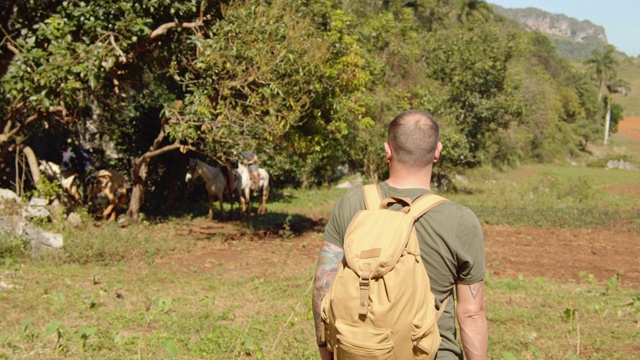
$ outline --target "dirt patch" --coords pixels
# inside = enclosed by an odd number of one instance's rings
[[[495,278],[539,277],[566,282],[586,282],[580,273],[591,274],[598,283],[602,284],[617,273],[622,276],[622,286],[640,289],[640,268],[637,264],[640,256],[640,234],[612,229],[556,229],[484,225],[487,271]],[[206,221],[196,221],[188,227],[202,239],[194,253],[178,254],[158,261],[156,266],[175,266],[187,270],[209,271],[217,276],[230,277],[241,275],[258,278],[282,278],[292,271],[314,266],[321,242],[321,233],[317,229],[323,226],[324,219],[317,219],[311,226],[312,231],[307,231],[286,239],[276,231],[265,232],[257,236],[239,235],[230,224],[211,224]]]
[[[635,139],[640,139],[640,117],[625,117],[622,121],[618,123],[618,133],[627,137]]]
[[[640,288],[640,269],[637,265],[640,254],[640,234],[624,231],[596,229],[552,229],[527,227],[515,228],[503,226],[484,226],[487,262],[488,270],[493,276],[514,278],[520,275],[566,281],[585,281],[578,275],[582,272],[593,275],[596,281],[602,283],[617,273],[622,276],[622,285],[626,287]]]
[[[614,194],[621,195],[625,195],[640,196],[640,184],[622,184],[618,185],[613,185],[609,186],[606,188],[607,192]]]

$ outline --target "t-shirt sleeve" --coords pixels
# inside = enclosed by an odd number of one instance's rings
[[[342,248],[343,246],[343,234],[340,229],[341,227],[339,223],[340,213],[342,208],[340,204],[344,201],[342,196],[335,204],[331,212],[331,216],[324,230],[323,238],[327,242]]]
[[[463,284],[471,284],[479,282],[483,280],[485,276],[485,258],[484,239],[481,224],[473,212],[469,209],[465,209],[461,214],[456,229],[456,243],[459,246],[457,254],[458,270],[458,281]]]
[[[342,197],[340,197],[333,207],[330,218],[325,228],[323,236],[324,240],[341,248],[343,247],[345,233],[350,222],[353,217],[359,210],[364,208],[364,204],[361,187],[359,187],[349,189]]]

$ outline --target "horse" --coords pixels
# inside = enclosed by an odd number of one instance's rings
[[[123,175],[117,171],[112,169],[102,169],[90,173],[85,180],[85,184],[87,191],[87,197],[92,198],[102,195],[106,196],[110,204],[102,211],[101,216],[104,220],[108,218],[108,223],[116,220],[118,207],[126,203],[127,197],[126,181]]]
[[[259,202],[257,213],[261,215],[266,213],[266,204],[269,194],[269,173],[264,169],[260,167],[258,171],[259,175],[259,186],[256,190],[259,198],[258,202]],[[248,167],[240,162],[238,164],[238,170],[241,176],[242,182],[242,195],[247,205],[248,214],[251,215],[251,206],[250,195],[252,183],[249,172]]]
[[[201,178],[205,181],[206,189],[208,193],[209,209],[208,218],[213,221],[213,204],[216,197],[220,201],[221,216],[224,221],[225,215],[223,204],[224,194],[227,187],[227,180],[222,172],[221,168],[209,165],[197,159],[190,158],[188,168],[185,177],[185,182],[189,183],[190,181]],[[234,188],[230,189],[231,197],[231,210],[233,213],[233,199],[234,195],[238,198],[242,208],[241,215],[245,210],[245,205],[241,196],[241,182],[238,173],[230,170],[229,175],[234,176]]]
[[[607,87],[610,93],[617,93],[622,94],[624,97],[628,97],[627,96],[628,89],[624,86],[615,86],[607,85]]]

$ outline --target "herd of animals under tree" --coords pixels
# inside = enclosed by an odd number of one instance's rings
[[[51,161],[39,160],[39,171],[51,182],[55,182],[60,185],[62,202],[69,209],[85,206],[97,218],[111,222],[117,219],[118,210],[127,204],[127,181],[123,174],[112,168],[94,168],[90,156],[80,148],[75,146],[67,148],[63,153],[60,164]],[[243,159],[231,157],[223,163],[214,165],[190,156],[185,179],[187,184],[199,179],[203,181],[208,194],[209,206],[208,219],[214,220],[214,203],[217,198],[219,202],[222,221],[226,219],[223,203],[226,198],[231,203],[231,213],[236,200],[240,205],[240,216],[253,215],[251,204],[251,196],[258,199],[257,214],[266,214],[266,202],[269,196],[269,175],[266,170],[257,166],[257,154],[245,151],[235,154]]]

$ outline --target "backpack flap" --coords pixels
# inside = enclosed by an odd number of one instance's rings
[[[357,213],[348,228],[345,237],[344,253],[347,265],[360,279],[360,315],[366,315],[369,303],[369,286],[370,280],[380,278],[393,269],[402,255],[409,239],[412,228],[412,219],[402,212],[383,209],[363,210]]]

